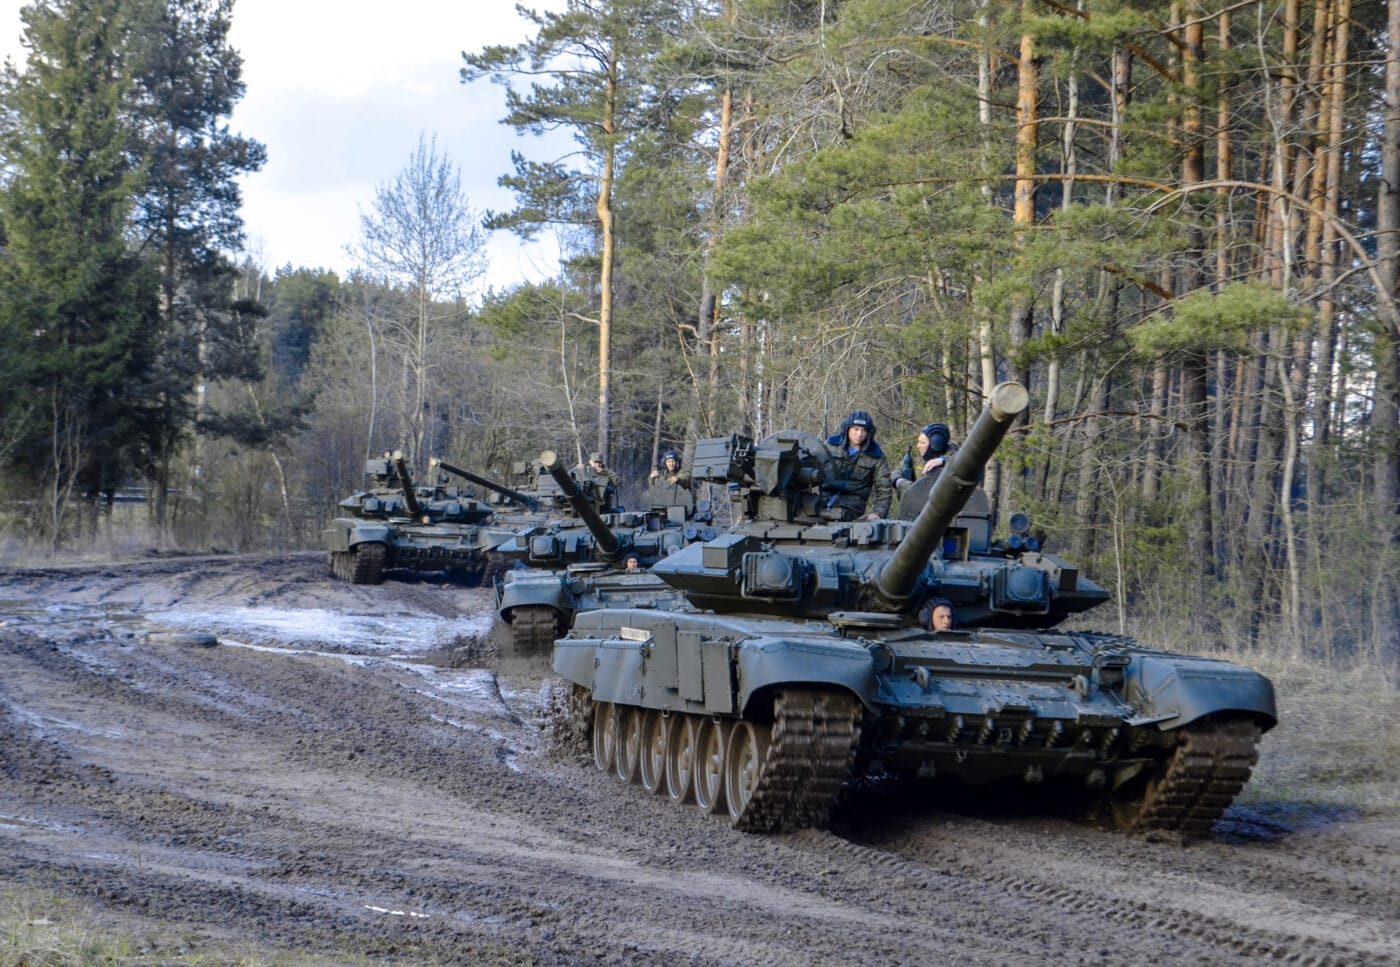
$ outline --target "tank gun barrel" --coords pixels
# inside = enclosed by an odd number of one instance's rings
[[[395,451],[393,455],[394,465],[398,474],[401,489],[405,499],[405,506],[411,516],[416,517],[420,512],[420,507],[414,487],[411,475],[408,470],[404,454],[400,451]]]
[[[538,501],[529,495],[497,483],[489,479],[453,465],[445,461],[439,460],[438,465],[444,470],[468,481],[500,494],[533,511],[538,510]]]
[[[546,450],[540,455],[540,464],[555,480],[596,541],[596,549],[605,560],[613,562],[621,558],[623,551],[622,542],[609,526],[605,523],[554,451]]]
[[[904,602],[914,590],[930,556],[941,545],[945,530],[965,505],[978,485],[978,479],[1015,419],[1025,411],[1029,403],[1028,391],[1016,381],[996,384],[990,393],[985,407],[962,445],[942,472],[933,487],[926,502],[896,551],[879,572],[878,585],[881,595],[894,602]]]

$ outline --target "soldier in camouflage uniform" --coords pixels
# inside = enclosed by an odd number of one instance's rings
[[[839,432],[826,440],[829,453],[836,470],[835,479],[823,485],[826,507],[840,512],[840,520],[853,520],[864,516],[867,520],[888,517],[892,496],[889,468],[879,444],[875,441],[876,427],[871,415],[864,411],[854,411],[842,421]]]

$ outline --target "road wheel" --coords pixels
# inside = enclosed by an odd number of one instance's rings
[[[725,757],[724,787],[730,816],[736,825],[740,824],[758,786],[766,764],[771,738],[771,726],[740,719],[731,730]]]
[[[728,723],[707,718],[701,719],[696,738],[695,785],[695,797],[697,805],[705,812],[716,813],[725,808],[726,804],[724,789],[726,745],[730,728]]]
[[[666,721],[666,736],[665,783],[667,793],[671,799],[679,803],[689,803],[694,801],[694,781],[696,746],[696,717],[686,714],[673,714]]]
[[[607,772],[613,769],[616,759],[618,731],[618,710],[612,703],[594,702],[592,741],[594,764],[601,772]]]
[[[667,741],[669,720],[656,709],[642,711],[640,769],[640,783],[648,793],[659,794],[666,788]]]
[[[615,761],[615,772],[624,782],[635,783],[639,778],[639,767],[642,750],[641,741],[641,727],[643,710],[631,707],[621,706],[618,715],[618,734]]]

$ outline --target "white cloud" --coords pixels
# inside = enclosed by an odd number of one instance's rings
[[[556,135],[545,149],[502,125],[504,91],[488,81],[460,84],[461,51],[523,40],[529,27],[505,0],[403,0],[388,7],[380,0],[235,0],[229,42],[242,55],[246,93],[230,121],[231,130],[264,143],[269,156],[264,169],[241,178],[249,251],[272,268],[288,264],[348,271],[352,264],[344,249],[359,237],[359,211],[370,209],[376,187],[392,180],[410,158],[420,135],[437,136],[437,150],[461,167],[464,193],[477,211],[510,208],[514,197],[495,183],[509,169],[512,148],[543,160],[561,155],[571,148],[566,137]],[[490,241],[491,270],[485,283],[499,288],[552,274],[558,259],[549,244],[523,246],[510,234],[497,232]],[[0,53],[21,62],[19,1],[0,0]],[[531,5],[558,9],[563,0]]]

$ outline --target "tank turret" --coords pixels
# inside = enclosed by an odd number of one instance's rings
[[[593,502],[569,473],[554,451],[547,450],[541,453],[540,464],[557,483],[572,507],[594,538],[597,556],[612,564],[622,558],[625,545],[599,513]]]
[[[801,432],[781,431],[758,443],[740,435],[698,441],[694,477],[727,486],[739,520],[715,539],[689,546],[654,565],[654,573],[683,592],[695,606],[722,612],[824,618],[835,612],[852,616],[848,620],[895,626],[915,622],[920,604],[937,595],[952,600],[959,626],[1047,627],[1108,598],[1103,589],[1080,576],[1077,568],[1020,540],[992,544],[993,519],[977,481],[1008,430],[1030,403],[1026,389],[1015,382],[994,386],[985,408],[947,470],[908,492],[904,501],[920,500],[921,508],[913,519],[842,521],[821,497],[837,474],[823,440]]]

